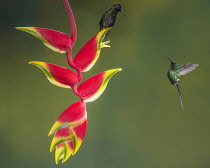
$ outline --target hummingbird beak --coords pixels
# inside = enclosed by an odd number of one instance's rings
[[[169,58],[168,58],[170,62],[174,62]]]
[[[120,10],[120,11],[125,17],[125,14]]]

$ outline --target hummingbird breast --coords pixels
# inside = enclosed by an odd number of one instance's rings
[[[116,15],[117,14],[113,13],[109,15],[107,15],[105,16],[102,22],[103,23],[101,23],[103,28],[112,27],[115,25],[116,21]]]
[[[180,83],[179,82],[179,77],[177,76],[177,72],[173,71],[174,70],[169,70],[167,74],[168,78],[170,81],[172,85]]]

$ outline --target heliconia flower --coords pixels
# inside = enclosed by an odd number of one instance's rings
[[[101,31],[97,34],[84,45],[79,51],[75,57],[74,62],[77,67],[78,68],[83,72],[85,72],[91,69],[97,60],[100,54],[101,48],[105,47],[109,47],[111,46],[107,45],[109,42],[110,41],[102,42],[106,34],[111,28],[107,28]]]
[[[111,77],[116,73],[122,70],[120,69],[113,69],[111,70],[107,70],[109,71],[102,72],[91,77],[82,83],[78,88],[78,92],[81,99],[85,102],[91,102],[95,100],[100,97],[101,93],[102,94],[106,87]]]
[[[43,42],[44,44],[45,45],[54,51],[61,53],[65,53],[72,48],[73,44],[71,37],[67,35],[66,34],[59,31],[54,30],[45,28],[33,27],[17,27],[15,28],[26,32],[31,34]]]
[[[103,47],[111,47],[108,45],[109,41],[103,42],[111,28],[112,27],[104,28],[99,32],[86,43],[79,51],[73,60],[72,53],[72,48],[76,42],[77,36],[77,30],[75,21],[74,16],[69,3],[68,0],[62,0],[66,9],[69,18],[71,31],[71,35],[69,37],[67,34],[54,30],[45,28],[35,27],[16,27],[16,29],[24,31],[31,34],[40,40],[48,47],[54,51],[61,53],[66,53],[68,63],[75,71],[53,64],[44,62],[34,61],[29,62],[29,64],[35,65],[43,71],[49,81],[53,84],[60,87],[67,88],[72,88],[73,92],[80,98],[80,101],[75,102],[68,107],[58,118],[53,125],[49,132],[48,136],[53,135],[52,141],[50,147],[50,153],[55,149],[55,161],[57,165],[61,159],[63,164],[69,157],[76,154],[82,143],[84,139],[86,132],[88,122],[86,108],[86,103],[91,102],[97,99],[104,91],[109,81],[113,75],[122,69],[114,69],[102,72],[93,76],[81,83],[79,88],[77,84],[82,80],[82,72],[85,72],[89,70],[93,67],[97,60]]]
[[[42,70],[45,74],[48,80],[53,84],[60,87],[66,88],[70,88],[74,86],[74,85],[78,83],[78,78],[76,73],[66,68],[53,64],[44,62],[32,61],[28,63],[36,66]]]
[[[55,156],[55,160],[57,164],[59,160],[63,159],[63,163],[64,162],[72,155],[76,154],[84,138],[86,132],[87,122],[86,106],[85,102],[77,101],[68,107],[59,117],[51,129],[49,133],[49,136],[55,133],[50,148],[51,153],[55,147],[56,149]]]

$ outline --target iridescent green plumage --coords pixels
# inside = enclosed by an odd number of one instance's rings
[[[176,85],[178,90],[178,93],[181,105],[184,111],[182,100],[181,92],[180,88],[180,84],[179,81],[180,81],[179,77],[188,73],[195,69],[198,65],[199,64],[187,64],[181,67],[178,67],[177,63],[173,61],[168,58],[170,60],[171,64],[170,68],[167,73],[168,78],[170,81],[172,85]]]

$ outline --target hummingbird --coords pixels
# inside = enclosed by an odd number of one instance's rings
[[[119,11],[120,12],[125,16],[125,15],[121,10],[121,5],[119,4],[113,4],[110,8],[106,10],[106,11],[102,16],[99,23],[100,27],[100,31],[104,29],[109,27],[113,27],[115,25],[116,21],[116,17]]]
[[[178,67],[177,63],[173,61],[169,58],[168,59],[170,60],[171,64],[170,68],[167,73],[168,78],[170,81],[172,85],[176,85],[177,89],[178,89],[178,93],[181,105],[184,111],[183,102],[182,104],[182,99],[180,87],[180,82],[178,81],[180,81],[179,77],[188,73],[194,70],[198,65],[199,64],[191,64],[189,63],[181,67]]]

